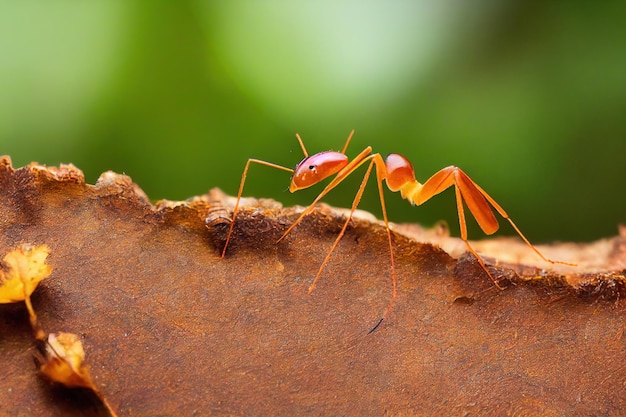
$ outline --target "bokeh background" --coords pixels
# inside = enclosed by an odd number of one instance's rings
[[[539,0],[342,1],[244,0],[212,1],[0,1],[0,154],[10,154],[16,167],[35,161],[51,165],[70,162],[82,169],[91,184],[106,169],[130,175],[152,199],[184,199],[216,187],[235,194],[246,159],[253,157],[292,167],[303,158],[294,133],[301,133],[310,153],[341,148],[351,128],[357,130],[347,154],[354,155],[369,144],[381,154],[402,153],[411,160],[421,181],[447,165],[459,165],[501,204],[533,242],[560,240],[587,241],[616,234],[618,223],[626,223],[626,7],[625,1]],[[386,193],[391,220],[431,224],[444,218],[458,234],[454,193],[449,191],[421,207],[412,207],[397,194]],[[244,194],[279,199],[286,204],[308,204],[321,188],[288,193],[289,174],[253,165]],[[362,174],[338,188],[325,201],[334,205],[349,206]],[[374,180],[363,198],[362,207],[381,216]],[[470,237],[483,237],[474,223]],[[503,227],[502,234],[513,234],[511,228]]]

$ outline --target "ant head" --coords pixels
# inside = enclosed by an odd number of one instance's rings
[[[289,189],[292,192],[309,187],[318,183],[332,175],[338,172],[348,164],[348,157],[342,153],[329,151],[316,154],[305,158],[295,168]]]

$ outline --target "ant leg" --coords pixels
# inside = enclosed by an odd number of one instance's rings
[[[268,162],[252,158],[247,160],[242,176],[235,206],[233,210],[233,214],[230,226],[224,246],[222,252],[221,257],[224,258],[233,230],[236,218],[239,211],[239,205],[248,171],[251,163],[255,163],[282,170],[293,173],[294,172],[292,169]]]
[[[395,302],[397,295],[397,277],[395,269],[395,265],[393,247],[391,230],[390,230],[386,207],[384,196],[384,190],[382,181],[387,178],[387,173],[386,166],[380,154],[376,154],[373,161],[376,165],[376,172],[379,195],[383,217],[388,237],[389,249],[391,266],[392,280],[392,297],[385,311],[380,319],[377,323],[368,333],[369,334],[377,329],[391,310]]]
[[[369,330],[368,334],[376,330],[387,316],[395,302],[397,295],[397,278],[394,259],[392,238],[386,208],[384,197],[383,179],[386,178],[386,169],[383,161],[379,154],[375,154],[364,176],[361,184],[353,201],[349,215],[344,224],[341,230],[327,254],[316,275],[308,291],[309,295],[314,289],[316,284],[335,249],[344,235],[356,209],[361,199],[366,185],[369,179],[373,165],[376,165],[376,169],[377,183],[383,216],[388,237],[392,277],[392,297],[385,311],[380,319],[373,328]]]
[[[468,240],[467,233],[467,228],[463,204],[463,196],[461,191],[461,187],[455,184],[455,190],[457,206],[457,210],[459,218],[460,230],[461,234],[461,238],[470,252],[471,252],[478,261],[483,270],[485,271],[491,280],[498,289],[502,290],[505,289],[501,286],[499,284],[488,269],[482,258],[471,245]],[[492,212],[489,210],[490,214]]]
[[[548,258],[541,253],[525,236],[501,206],[488,194],[466,174],[459,169],[455,173],[455,182],[461,190],[463,196],[469,207],[481,226],[488,223],[490,220],[480,219],[488,214],[492,214],[487,202],[493,206],[500,215],[509,222],[516,232],[526,244],[530,248],[542,259],[547,262],[553,264],[560,264],[574,266],[576,264],[560,261],[556,261]]]
[[[344,235],[347,228],[360,201],[371,172],[373,164],[373,160],[369,166],[364,176],[361,184],[353,201],[350,212],[341,230],[327,254],[318,271],[318,272],[308,290],[309,294],[314,290],[316,283],[320,277],[325,267],[329,261],[331,256],[333,252]]]

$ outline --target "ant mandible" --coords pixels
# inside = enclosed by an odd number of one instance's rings
[[[281,241],[302,221],[305,216],[313,211],[317,203],[328,193],[363,164],[369,164],[355,197],[349,214],[339,234],[328,252],[308,290],[309,295],[313,290],[332,254],[345,232],[359,203],[373,167],[375,171],[383,217],[388,237],[391,264],[392,286],[392,297],[382,317],[369,332],[373,332],[383,321],[391,309],[397,296],[397,280],[394,260],[392,238],[384,200],[383,179],[392,192],[400,191],[402,197],[414,205],[420,205],[453,185],[455,190],[461,237],[467,248],[475,257],[497,288],[502,289],[488,269],[482,258],[471,245],[467,238],[467,229],[463,201],[485,234],[491,235],[500,228],[490,205],[505,219],[509,222],[517,233],[532,250],[545,261],[551,263],[568,263],[548,259],[526,238],[500,205],[457,166],[449,166],[437,172],[422,184],[416,180],[412,164],[404,157],[398,154],[389,154],[385,162],[379,153],[372,154],[372,146],[365,147],[351,162],[345,153],[354,133],[352,129],[341,152],[327,151],[309,155],[299,134],[295,134],[305,157],[294,169],[256,159],[248,159],[243,172],[230,226],[221,256],[224,257],[232,234],[247,173],[252,162],[293,173],[289,189],[292,193],[319,183],[332,175],[336,175],[299,217],[283,234],[277,242]]]

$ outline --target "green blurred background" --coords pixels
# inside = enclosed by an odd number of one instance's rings
[[[341,148],[351,128],[357,130],[348,154],[352,156],[369,144],[381,154],[402,153],[412,161],[420,181],[447,165],[459,165],[500,203],[534,242],[557,240],[585,241],[616,234],[618,223],[626,223],[626,2],[488,0],[396,1],[239,1],[0,1],[0,154],[10,154],[16,167],[35,161],[51,165],[71,162],[81,168],[92,184],[105,169],[130,175],[152,199],[184,199],[216,187],[235,194],[246,159],[253,157],[292,167],[303,158],[294,134],[300,132],[310,153]],[[454,193],[449,191],[421,207],[412,207],[397,194],[386,193],[391,220],[430,224],[444,218],[458,234]],[[287,204],[308,204],[321,188],[290,194],[288,173],[253,165],[244,194],[278,199]],[[333,205],[349,206],[360,180],[359,174],[324,200]],[[373,180],[360,206],[381,216]],[[469,236],[483,237],[474,223]]]

